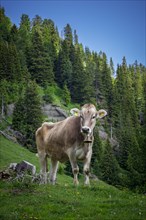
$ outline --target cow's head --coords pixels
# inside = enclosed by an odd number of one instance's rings
[[[102,110],[97,111],[94,105],[92,104],[86,104],[80,109],[82,110],[80,110],[76,108],[71,109],[71,114],[75,116],[79,116],[80,118],[81,127],[81,131],[83,134],[87,134],[88,135],[92,134],[94,128],[96,123],[96,119],[98,118],[102,118],[107,115],[107,112],[106,111],[101,109]]]

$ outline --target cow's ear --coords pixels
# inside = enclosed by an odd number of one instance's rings
[[[80,116],[80,110],[78,108],[74,108],[70,110],[71,115],[76,116]]]
[[[104,110],[102,109],[98,111],[97,112],[97,118],[102,118],[106,116],[107,114],[108,113]]]

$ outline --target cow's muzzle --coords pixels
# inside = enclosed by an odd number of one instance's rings
[[[92,135],[86,135],[84,141],[84,143],[92,143],[93,140]]]

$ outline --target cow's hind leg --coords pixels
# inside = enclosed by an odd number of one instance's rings
[[[51,164],[49,178],[50,183],[54,185],[56,182],[56,176],[58,167],[58,163],[60,163],[56,160],[51,158]]]
[[[41,175],[41,182],[42,184],[46,184],[47,182],[47,173],[48,169],[47,164],[47,155],[44,153],[39,153],[38,155],[39,157],[41,169],[40,171]]]

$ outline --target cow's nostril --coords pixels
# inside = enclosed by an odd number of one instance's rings
[[[82,127],[82,132],[85,133],[89,133],[90,129],[89,127]]]

